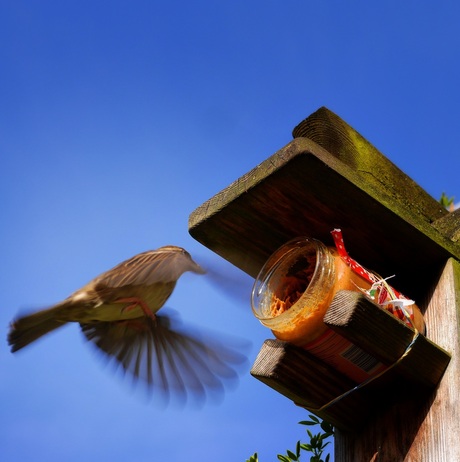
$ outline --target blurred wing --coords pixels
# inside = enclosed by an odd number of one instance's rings
[[[237,267],[222,258],[212,254],[211,256],[201,257],[200,261],[206,268],[206,281],[215,288],[232,300],[237,302],[236,306],[246,309],[250,304],[251,293],[254,282],[254,278],[250,276]]]
[[[100,350],[123,367],[124,371],[145,382],[150,390],[166,401],[172,399],[177,402],[183,402],[188,398],[193,398],[196,402],[201,403],[212,394],[222,395],[224,391],[224,383],[238,379],[237,369],[246,361],[246,356],[209,334],[176,331],[171,329],[169,318],[157,316],[155,321],[147,317],[126,321],[85,324],[81,324],[82,330],[88,340],[92,341]]]
[[[177,251],[169,252],[158,250],[143,252],[121,263],[115,267],[97,277],[94,281],[107,287],[120,287],[128,285],[150,285],[159,282],[167,282],[176,281],[185,271],[203,272],[203,270],[193,261],[188,253],[184,251]]]

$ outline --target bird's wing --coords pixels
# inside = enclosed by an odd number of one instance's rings
[[[194,262],[186,251],[165,252],[165,251],[158,250],[143,252],[123,262],[106,272],[97,277],[93,282],[97,283],[106,287],[120,287],[128,285],[150,285],[158,282],[162,283],[176,281],[185,271],[203,272],[203,270]]]
[[[132,374],[135,379],[140,379],[147,384],[148,388],[166,401],[184,402],[187,398],[191,398],[201,404],[209,395],[221,395],[224,389],[225,382],[237,379],[237,370],[246,360],[246,356],[228,345],[222,343],[215,337],[209,334],[188,331],[184,332],[173,330],[170,326],[170,319],[165,316],[156,316],[156,320],[144,317],[126,321],[81,324],[82,330],[86,337],[98,347],[107,357],[123,367],[124,371]]]

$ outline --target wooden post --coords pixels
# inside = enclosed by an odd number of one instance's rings
[[[458,402],[460,374],[459,349],[459,339],[458,335],[459,323],[458,314],[460,287],[460,266],[457,260],[449,259],[446,263],[440,278],[435,284],[434,292],[428,294],[427,307],[425,318],[430,336],[434,341],[452,353],[452,359],[437,389],[428,394],[420,396],[415,395],[390,407],[368,423],[362,431],[354,433],[337,431],[335,437],[335,462],[375,461],[394,462],[400,461],[415,462],[427,461],[440,462],[460,461],[460,446],[459,442],[460,426],[459,406]]]
[[[420,372],[405,390],[398,402],[387,401],[389,391],[384,389],[358,399],[354,405],[363,408],[376,403],[374,415],[357,430],[349,431],[361,412],[338,412],[332,416],[338,429],[335,438],[335,462],[445,461],[450,462],[460,460],[458,438],[460,423],[457,401],[460,372],[458,310],[460,303],[460,212],[450,213],[365,140],[362,136],[337,116],[324,107],[295,127],[293,141],[195,210],[189,218],[189,231],[194,238],[255,278],[263,264],[275,250],[290,239],[303,235],[313,237],[331,246],[329,231],[337,227],[343,230],[348,250],[358,262],[384,276],[395,274],[394,286],[415,300],[425,315],[428,342],[418,344],[419,359],[423,357],[424,348],[428,348],[436,366],[434,372],[425,370],[429,363],[418,365]],[[347,388],[347,380],[296,349],[271,339],[265,343],[253,369],[259,367],[259,378],[292,400],[310,409],[314,407],[305,394],[305,388],[292,378],[298,367],[309,363],[339,389]],[[339,330],[343,328],[337,311],[330,321]],[[430,388],[430,380],[438,381],[446,370],[436,389]],[[344,299],[353,312],[355,301]],[[414,374],[412,366],[401,375]],[[359,328],[351,333],[360,337]],[[357,311],[356,321],[363,320]]]

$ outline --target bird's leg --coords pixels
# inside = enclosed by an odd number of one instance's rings
[[[122,298],[115,300],[115,303],[129,303],[129,305],[123,308],[122,311],[130,311],[134,309],[138,306],[141,308],[145,315],[153,320],[157,319],[155,315],[145,302],[141,299],[134,297],[128,297],[126,298]]]

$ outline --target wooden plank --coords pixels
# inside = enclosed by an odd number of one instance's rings
[[[318,409],[349,390],[353,389],[356,384],[351,380],[311,355],[305,350],[288,343],[271,339],[265,341],[257,357],[251,370],[251,375],[285,396],[299,406],[309,409]],[[333,412],[315,412],[321,417],[336,426],[346,429],[355,427],[357,420],[361,421],[368,417],[369,409],[364,398],[359,397],[354,400],[338,407],[334,408]]]
[[[301,137],[310,139],[322,147],[350,167],[371,187],[387,196],[390,208],[399,207],[404,217],[406,209],[410,209],[414,214],[419,216],[429,223],[447,214],[447,211],[415,182],[406,175],[358,132],[336,114],[324,107],[322,107],[294,127],[293,134],[294,138]]]
[[[252,375],[280,393],[342,430],[350,430],[360,428],[371,415],[379,410],[382,405],[399,400],[406,394],[413,395],[413,388],[420,390],[433,389],[439,382],[450,360],[450,355],[420,334],[414,341],[414,331],[396,318],[370,301],[358,292],[341,291],[336,294],[324,318],[326,324],[335,331],[378,360],[391,367],[383,374],[378,376],[366,384],[356,387],[356,383],[314,357],[307,350],[276,340],[266,340],[251,370]]]
[[[407,396],[404,401],[389,407],[377,418],[360,431],[353,433],[337,430],[335,436],[335,458],[336,462],[375,461],[384,462],[397,461],[414,462],[425,461],[448,462],[460,460],[460,446],[457,441],[460,430],[460,421],[458,417],[458,395],[460,376],[460,344],[458,335],[460,295],[460,263],[453,259],[449,259],[438,282],[428,297],[425,319],[431,339],[445,349],[452,353],[452,359],[437,389],[427,396]]]
[[[430,223],[431,215],[421,214],[406,204],[398,202],[399,195],[390,194],[383,183],[379,188],[368,183],[367,175],[358,172],[307,138],[297,138],[292,142],[194,211],[189,218],[189,231],[194,238],[244,271],[254,277],[271,254],[289,239],[302,235],[311,236],[323,241],[327,245],[332,245],[330,231],[334,228],[341,228],[350,254],[363,265],[384,276],[396,274],[394,284],[396,288],[415,300],[421,297],[435,270],[441,266],[450,255],[460,257],[460,247],[433,228]],[[398,184],[403,185],[410,180],[402,172]],[[385,163],[381,161],[380,171],[384,171]]]
[[[451,358],[450,354],[432,342],[421,334],[414,341],[414,331],[408,327],[401,321],[369,300],[362,293],[350,291],[339,291],[334,298],[324,317],[324,321],[327,326],[386,365],[397,364],[394,371],[418,386],[433,388],[438,384]],[[407,348],[413,342],[409,354],[399,361],[405,353]]]
[[[432,226],[444,235],[454,242],[459,243],[460,239],[460,208],[448,214],[447,214],[433,222]]]

